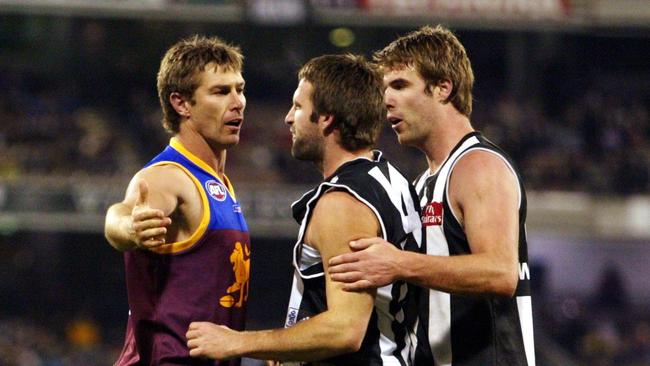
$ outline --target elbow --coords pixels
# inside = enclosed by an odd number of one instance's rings
[[[342,342],[342,346],[341,349],[342,353],[353,353],[358,351],[361,347],[363,340],[365,334],[356,335],[356,334],[353,336],[344,337],[347,338]],[[356,333],[358,332],[354,332],[352,333]]]
[[[344,354],[357,352],[361,348],[366,330],[366,326],[362,329],[355,327],[348,327],[347,331],[338,332],[337,353]]]
[[[518,282],[518,276],[516,272],[513,273],[510,271],[502,273],[500,273],[492,282],[490,287],[492,295],[500,297],[509,298],[514,296],[517,288]]]

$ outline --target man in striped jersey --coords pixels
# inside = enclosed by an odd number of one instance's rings
[[[325,179],[293,205],[294,217],[301,225],[294,251],[294,279],[285,328],[272,330],[240,332],[209,323],[192,323],[187,334],[190,355],[222,359],[244,356],[257,358],[304,362],[315,361],[313,365],[412,365],[415,345],[415,323],[417,316],[417,287],[400,281],[377,289],[355,292],[343,292],[342,284],[331,281],[325,274],[330,257],[350,252],[348,241],[370,236],[379,236],[395,244],[395,249],[419,251],[422,233],[418,210],[417,196],[407,180],[372,147],[376,144],[385,112],[383,101],[381,75],[361,57],[349,55],[329,55],[312,59],[299,72],[300,81],[293,98],[293,105],[285,120],[293,136],[292,154],[295,158],[314,162]]]
[[[422,209],[421,220],[426,229],[426,254],[399,251],[379,237],[350,242],[353,252],[331,259],[329,273],[333,280],[341,282],[347,291],[365,291],[397,281],[405,281],[430,289],[421,301],[422,309],[418,332],[421,340],[416,365],[535,365],[525,226],[526,198],[520,176],[505,153],[473,129],[471,123],[473,72],[464,48],[452,32],[440,26],[433,28],[428,26],[396,40],[374,55],[384,74],[385,101],[388,111],[387,117],[401,144],[417,147],[427,156],[428,168],[415,182]]]

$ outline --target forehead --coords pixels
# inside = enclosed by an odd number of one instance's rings
[[[305,79],[301,79],[294,93],[294,99],[302,101],[306,101],[310,100],[313,90],[313,84]]]
[[[233,70],[224,68],[213,64],[208,64],[203,71],[200,71],[197,76],[198,76],[200,85],[204,86],[219,85],[235,85],[244,83],[244,79],[240,71]]]
[[[405,80],[413,82],[422,81],[424,80],[420,75],[418,71],[412,66],[401,65],[390,68],[383,68],[383,80],[384,84],[388,84],[396,80]]]

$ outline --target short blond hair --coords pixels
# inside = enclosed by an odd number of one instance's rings
[[[469,58],[464,47],[455,35],[448,29],[439,25],[435,27],[426,26],[397,39],[381,50],[374,54],[374,59],[382,69],[392,69],[406,66],[414,68],[426,82],[426,92],[430,93],[431,87],[446,79],[452,82],[454,88],[445,102],[450,102],[462,114],[469,117],[472,111],[472,92],[474,81],[474,76]]]
[[[184,98],[191,101],[200,81],[197,76],[200,72],[204,71],[207,65],[212,64],[224,71],[230,71],[241,72],[243,65],[243,57],[239,47],[228,44],[217,37],[208,37],[196,35],[189,38],[181,40],[168,49],[162,60],[157,77],[157,86],[158,94],[163,113],[162,125],[171,133],[178,133],[181,117],[172,106],[169,98],[172,93],[177,92]]]

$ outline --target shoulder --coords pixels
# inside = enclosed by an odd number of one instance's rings
[[[139,171],[136,175],[142,178],[155,181],[160,184],[178,183],[184,181],[189,181],[190,179],[189,174],[176,163],[171,163],[167,164],[163,163],[164,164],[151,165]]]
[[[307,229],[306,242],[318,249],[325,258],[334,251],[338,254],[349,250],[348,242],[366,237],[373,237],[378,235],[380,231],[380,225],[370,208],[345,191],[330,191],[322,196],[317,203]]]
[[[310,225],[312,225],[316,228],[323,228],[342,232],[355,232],[353,231],[365,232],[370,231],[375,234],[379,225],[377,218],[369,206],[359,200],[347,191],[339,190],[335,190],[326,193],[320,198],[316,205]]]
[[[354,217],[354,213],[360,211],[370,210],[367,205],[363,203],[352,194],[346,190],[331,190],[323,195],[318,201],[313,214],[335,213],[337,215],[332,215],[337,219],[347,217]]]
[[[139,180],[144,180],[152,190],[169,194],[180,195],[188,189],[193,188],[194,184],[188,173],[176,165],[174,164],[162,164],[149,166],[139,171],[132,179],[131,184],[136,184]]]
[[[508,177],[516,178],[512,167],[505,156],[496,151],[480,148],[476,148],[470,150],[459,158],[456,162],[453,169],[452,174],[458,176],[468,176],[468,178],[474,177],[475,181],[479,178],[487,178],[492,177],[509,179]]]
[[[466,194],[480,194],[487,193],[501,195],[515,195],[518,189],[518,179],[512,167],[504,156],[494,150],[480,149],[472,149],[458,159],[449,178],[449,183],[450,193],[457,192],[461,193],[463,198]]]

